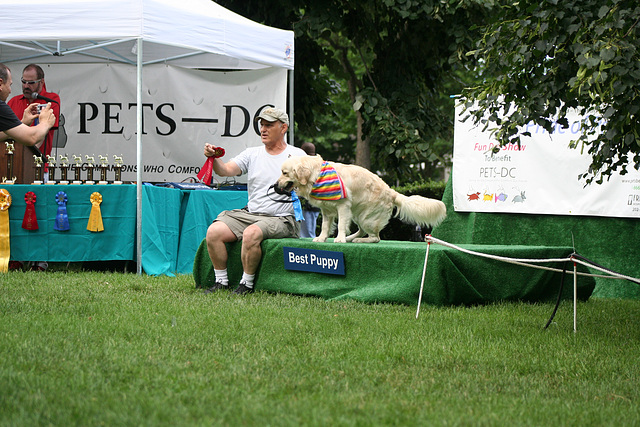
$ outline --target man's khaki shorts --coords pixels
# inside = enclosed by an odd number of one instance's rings
[[[242,240],[242,236],[245,229],[250,225],[255,224],[259,226],[263,234],[264,239],[283,238],[299,238],[300,228],[293,215],[287,216],[274,216],[263,214],[251,213],[244,209],[236,209],[221,212],[215,220],[220,221],[227,225],[234,234],[238,240]]]

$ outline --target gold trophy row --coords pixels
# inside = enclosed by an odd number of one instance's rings
[[[108,156],[99,155],[99,164],[95,165],[95,157],[86,155],[85,158],[87,164],[83,166],[81,156],[73,155],[73,164],[69,164],[69,158],[65,155],[60,155],[57,162],[56,157],[48,155],[47,158],[47,163],[49,175],[46,185],[58,184],[63,185],[70,184],[75,185],[84,184],[89,185],[96,184],[94,178],[94,171],[100,170],[100,180],[96,183],[100,185],[108,184],[107,173],[109,169]],[[2,177],[2,184],[8,185],[16,183],[16,177],[13,176],[13,155],[15,148],[13,143],[5,142],[6,146],[7,170],[8,177]],[[35,181],[31,184],[38,185],[43,184],[43,173],[44,169],[43,158],[37,155],[33,155],[35,172]],[[114,184],[122,184],[121,175],[123,164],[122,156],[113,155],[114,161],[113,169],[115,173],[115,178],[111,183]],[[56,181],[55,174],[56,169],[60,169],[61,177],[59,181]],[[82,180],[81,173],[82,169],[86,170],[85,180]],[[68,177],[69,168],[73,176],[70,182]]]

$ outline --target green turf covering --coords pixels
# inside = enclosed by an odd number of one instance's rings
[[[315,243],[308,239],[275,239],[262,242],[263,258],[256,276],[256,289],[284,293],[316,296],[328,299],[353,299],[369,303],[386,302],[416,305],[418,300],[427,244],[418,242],[383,241],[375,244],[355,244]],[[477,257],[433,243],[430,248],[422,303],[440,305],[477,304],[506,300],[543,301],[556,299],[560,283],[560,274]],[[342,276],[318,273],[285,270],[283,247],[299,247],[343,252],[346,274]],[[571,247],[545,247],[489,245],[464,245],[467,249],[509,257],[522,258],[560,258],[568,256],[572,251]],[[193,271],[196,286],[207,287],[214,284],[213,269],[203,240],[196,254]],[[229,276],[232,286],[238,283],[242,273],[240,262],[240,243],[228,244],[229,256]],[[578,279],[580,299],[589,299],[596,282],[587,276]],[[571,276],[567,276],[563,297],[573,296]],[[552,266],[562,268],[557,264]]]
[[[575,252],[600,265],[625,275],[640,278],[640,258],[638,254],[638,239],[640,235],[640,220],[636,219],[575,216],[486,213],[459,213],[454,211],[452,185],[449,180],[443,199],[448,209],[447,219],[432,232],[433,236],[453,244],[510,245],[573,246],[575,241]],[[604,297],[640,299],[640,285],[627,281],[597,278],[593,297]]]

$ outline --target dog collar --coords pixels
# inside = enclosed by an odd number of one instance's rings
[[[313,184],[310,196],[315,199],[322,200],[339,200],[347,197],[345,186],[334,168],[326,160],[322,165],[319,177],[317,179]]]

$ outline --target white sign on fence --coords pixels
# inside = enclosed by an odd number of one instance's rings
[[[556,125],[551,135],[537,125],[528,125],[526,131],[531,132],[531,137],[522,137],[520,147],[513,145],[503,147],[493,155],[490,150],[498,144],[488,131],[483,132],[480,126],[473,126],[471,119],[461,123],[462,107],[456,107],[453,168],[453,192],[454,210],[462,212],[525,213],[534,214],[577,215],[640,218],[640,173],[631,166],[629,173],[623,176],[615,174],[601,185],[595,183],[586,186],[584,180],[579,181],[578,176],[586,171],[591,161],[590,156],[579,149],[568,148],[570,141],[578,139],[582,119],[576,114],[569,115],[569,129]]]

